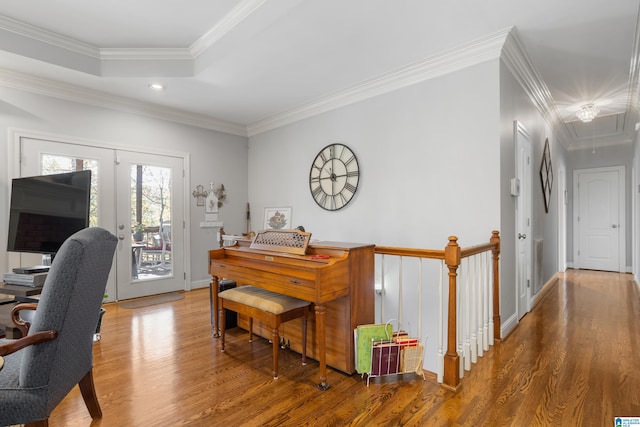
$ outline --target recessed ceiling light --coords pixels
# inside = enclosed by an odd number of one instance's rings
[[[149,84],[149,88],[156,91],[160,91],[164,90],[164,86],[162,84],[158,83],[151,83],[153,84]]]

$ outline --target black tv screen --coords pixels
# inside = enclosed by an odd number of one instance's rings
[[[12,183],[7,250],[15,252],[27,252],[47,254],[55,254],[66,239],[76,232],[89,226],[90,189],[91,183],[91,170],[13,179]]]

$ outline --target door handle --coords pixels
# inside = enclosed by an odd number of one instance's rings
[[[614,225],[613,223],[612,228],[616,229],[618,227],[615,223]]]
[[[524,234],[518,233],[518,239],[526,239],[526,234]]]

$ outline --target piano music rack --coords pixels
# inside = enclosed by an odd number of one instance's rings
[[[311,237],[311,233],[298,230],[265,230],[257,233],[250,246],[251,249],[267,250],[300,255],[305,255]]]

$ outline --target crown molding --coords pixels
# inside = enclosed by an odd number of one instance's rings
[[[16,89],[37,94],[113,110],[135,114],[150,118],[169,121],[173,122],[241,136],[247,136],[246,128],[242,125],[224,121],[197,114],[147,103],[67,84],[37,77],[0,68],[0,86]]]
[[[556,138],[566,149],[570,148],[572,139],[569,130],[558,112],[558,109],[546,85],[528,55],[518,36],[515,27],[514,27],[505,41],[501,58],[529,97],[531,101],[554,131]]]
[[[220,20],[217,24],[190,46],[189,50],[193,58],[197,58],[219,40],[231,31],[232,29],[266,3],[266,0],[243,0]]]
[[[0,29],[24,37],[74,52],[74,53],[91,57],[93,59],[100,59],[100,53],[98,48],[90,44],[86,43],[49,31],[0,15]]]
[[[640,29],[640,7],[636,17],[635,30],[634,35],[630,68],[630,78],[628,94],[627,111],[623,128],[624,129],[633,134],[640,114]]]
[[[167,61],[171,64],[181,61],[177,68],[173,65],[168,65],[172,70],[169,74],[176,77],[192,77],[195,64],[195,59],[228,33],[236,26],[266,3],[266,0],[243,0],[227,14],[212,28],[208,32],[187,48],[101,48],[0,15],[0,29],[11,33],[26,39],[27,43],[39,42],[87,57],[94,61],[99,60],[97,64],[99,70],[92,70],[91,74],[98,75],[104,75],[106,66],[108,69],[106,73],[112,76],[127,77],[138,77],[137,72],[131,72],[139,69],[139,63],[143,61]],[[58,65],[84,72],[89,71],[71,63],[59,63]],[[104,65],[115,60],[122,61],[122,65],[114,67]],[[150,64],[149,69],[157,69],[157,64]],[[42,57],[37,59],[49,62]],[[123,62],[129,60],[129,64]]]
[[[103,48],[99,50],[100,59],[122,59],[129,60],[152,59],[168,59],[172,60],[176,59],[187,60],[193,60],[193,57],[189,49],[183,48]]]
[[[400,69],[387,73],[354,86],[300,105],[296,107],[253,123],[247,126],[248,135],[253,136],[289,124],[370,98],[409,86],[493,59],[499,58],[502,47],[511,29],[508,28],[464,44],[443,53],[432,56]]]

